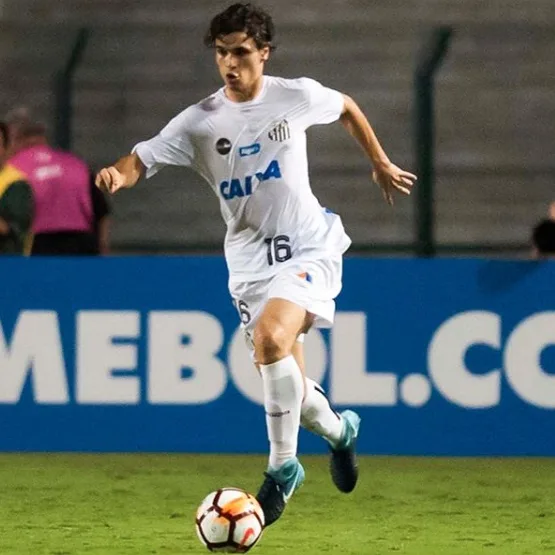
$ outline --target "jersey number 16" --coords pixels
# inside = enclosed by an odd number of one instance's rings
[[[279,235],[272,238],[267,238],[264,240],[267,245],[267,259],[270,266],[274,264],[274,262],[283,262],[289,260],[292,256],[290,242],[290,238],[285,235]]]

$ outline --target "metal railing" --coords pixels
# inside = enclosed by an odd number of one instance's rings
[[[69,55],[61,68],[56,71],[53,80],[53,88],[54,108],[53,113],[54,127],[54,142],[59,148],[70,150],[72,146],[73,104],[73,78],[80,64],[90,36],[90,28],[80,28],[77,32]]]
[[[433,256],[437,252],[434,230],[434,193],[435,129],[434,92],[434,78],[448,50],[453,31],[452,27],[440,27],[433,30],[423,49],[415,71],[414,90],[415,121],[414,128],[416,171],[418,178],[415,197],[417,205],[415,212],[415,254],[422,256]]]

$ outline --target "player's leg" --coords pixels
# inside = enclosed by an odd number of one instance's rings
[[[340,416],[331,406],[328,399],[320,385],[309,378],[305,377],[306,390],[301,409],[301,425],[306,429],[325,439],[331,444],[337,443],[341,438],[343,424]],[[303,343],[296,342],[293,348],[293,354],[297,363],[303,372],[305,367]]]
[[[270,450],[269,462],[266,477],[257,495],[258,500],[264,510],[267,526],[280,517],[289,499],[304,480],[304,471],[296,456],[301,408],[305,390],[304,376],[293,355],[292,350],[298,336],[307,326],[310,317],[305,309],[290,301],[280,298],[269,298],[255,326],[253,336],[255,359],[259,367],[263,383],[264,403]]]
[[[331,454],[330,461],[330,471],[333,482],[340,491],[347,493],[351,492],[355,487],[358,479],[358,467],[356,457],[356,443],[361,418],[354,412],[349,410],[344,411],[340,414],[334,410],[322,387],[306,376],[305,380],[306,392],[301,408],[301,425],[306,429],[320,436],[328,442]],[[303,373],[305,368],[303,343],[296,342],[293,348],[293,354]]]

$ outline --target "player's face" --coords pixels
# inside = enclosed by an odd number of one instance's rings
[[[269,47],[258,48],[255,42],[243,32],[235,32],[217,38],[215,42],[216,60],[220,74],[229,93],[241,100],[247,100],[255,96],[258,91],[263,73],[264,65],[269,56]]]

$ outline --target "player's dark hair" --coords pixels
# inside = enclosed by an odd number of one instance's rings
[[[216,39],[221,36],[236,32],[245,32],[248,37],[252,38],[259,49],[269,45],[271,51],[276,47],[271,43],[274,39],[275,30],[272,18],[266,11],[250,3],[237,3],[230,6],[212,19],[209,28],[204,37],[204,44],[208,47],[214,47]]]
[[[6,147],[9,145],[9,131],[8,126],[5,122],[1,121],[0,122],[0,135],[2,139],[3,146]]]
[[[551,255],[555,254],[555,221],[547,219],[536,225],[533,231],[532,238],[533,244],[536,248],[539,254]]]

